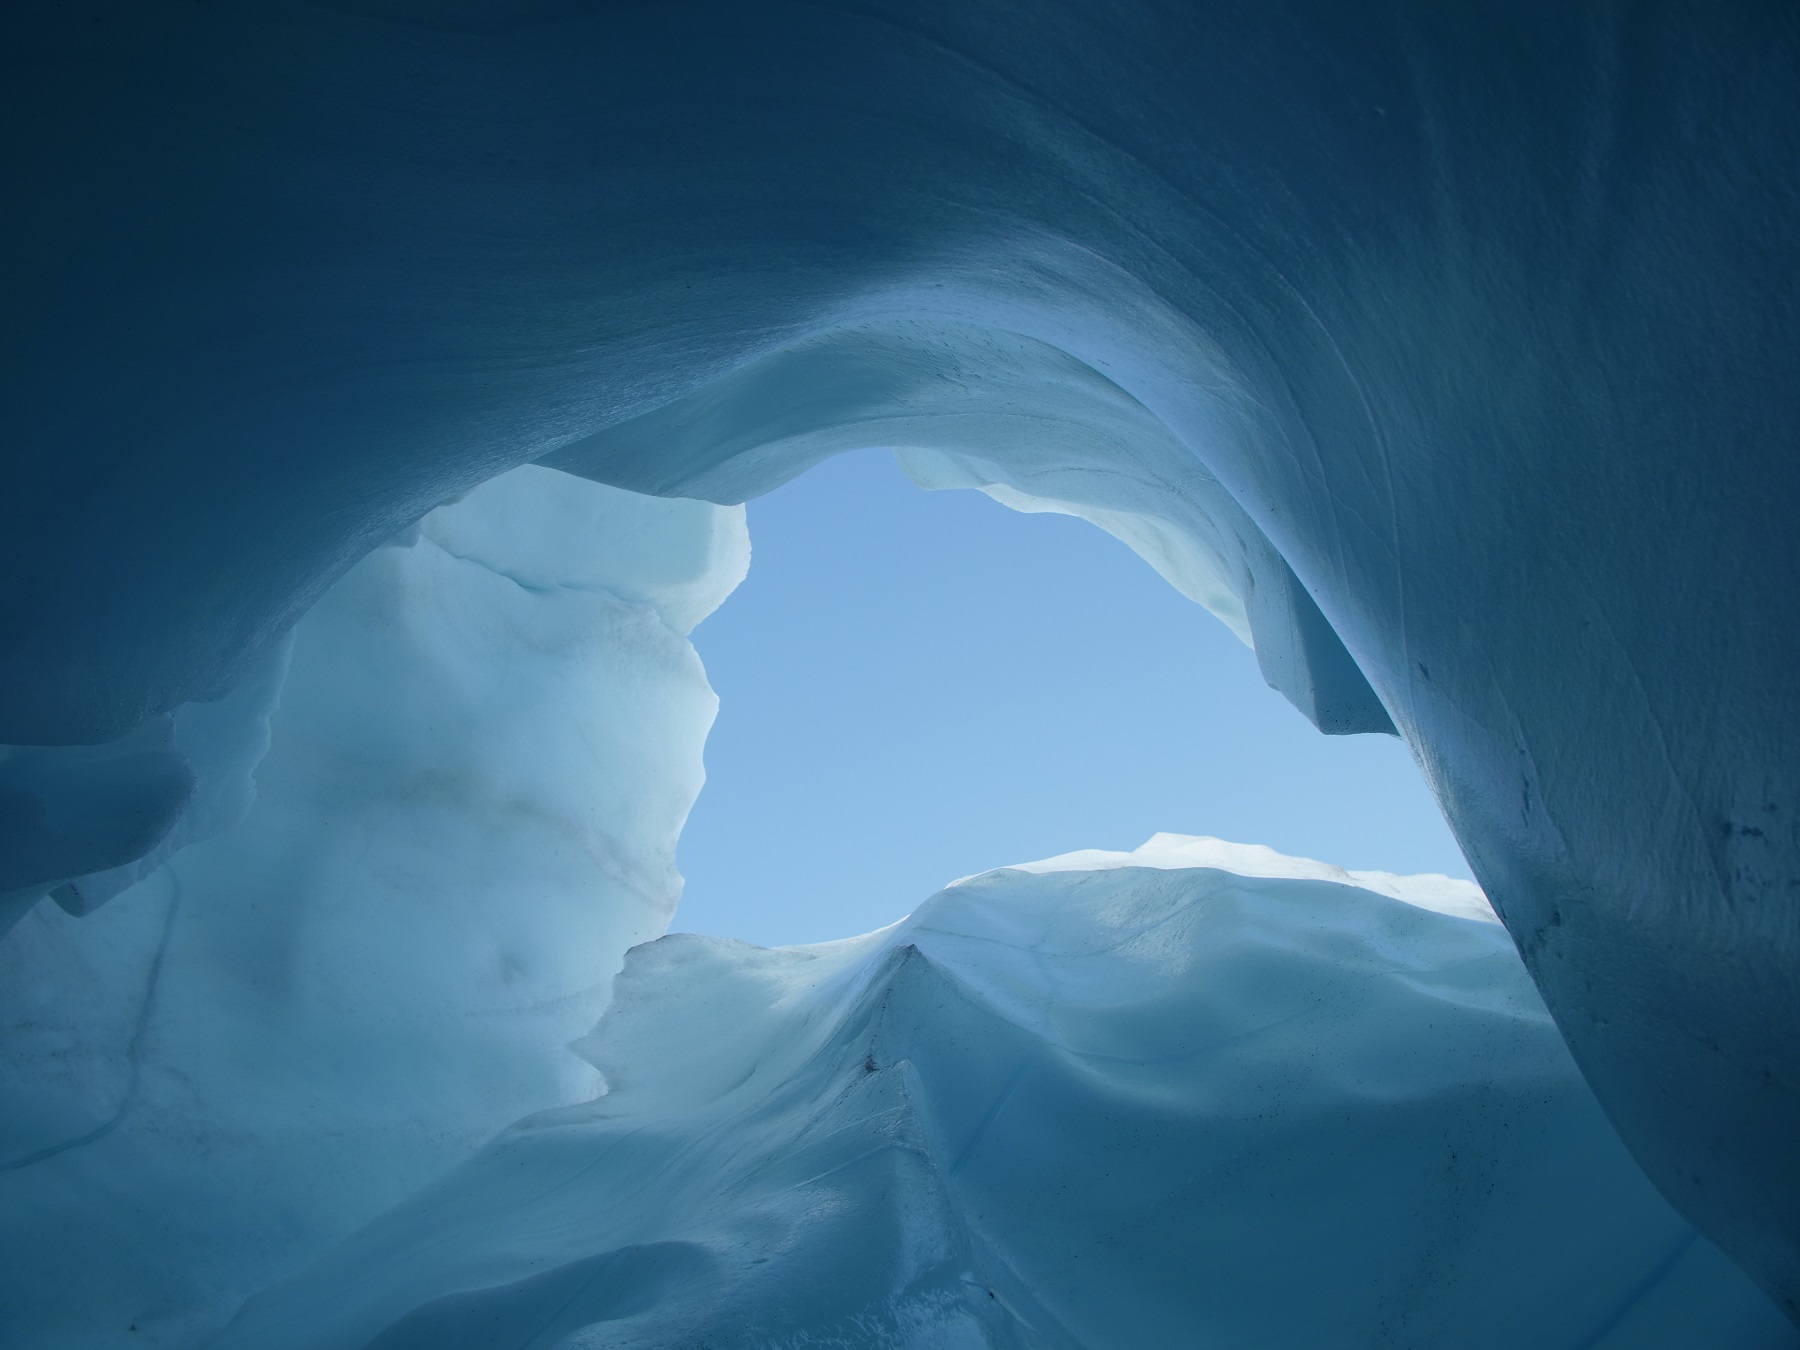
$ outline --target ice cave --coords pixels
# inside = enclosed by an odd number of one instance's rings
[[[0,1347],[40,1350],[581,1350],[666,1347],[1794,1350],[1800,1330],[1800,8],[1770,0],[1450,0],[750,0],[21,0],[5,13],[5,415],[0,464]],[[745,505],[842,452],[890,449],[914,483],[1091,521],[1252,650],[1262,676],[1320,735],[1397,735],[1413,756],[1476,879],[1394,874],[1188,833],[946,877],[891,926],[786,948],[669,929],[683,885],[675,863],[717,703],[690,636],[751,565]]]

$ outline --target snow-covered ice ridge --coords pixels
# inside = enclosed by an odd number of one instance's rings
[[[942,891],[901,923],[857,939],[780,950],[679,933],[632,950],[600,1028],[580,1045],[611,1088],[597,1100],[530,1118],[286,1284],[254,1298],[218,1343],[221,1350],[442,1350],[446,1347],[912,1347],[918,1350],[1133,1350],[1160,1346],[1650,1350],[1800,1345],[1788,1321],[1651,1189],[1597,1108],[1499,926],[1410,905],[1305,860],[1163,835],[1142,852],[997,870]]]
[[[1133,851],[1080,850],[1029,863],[1013,864],[1007,870],[1037,873],[1097,871],[1123,867],[1164,869],[1213,868],[1242,877],[1282,878],[1323,881],[1368,890],[1426,910],[1495,924],[1499,920],[1476,883],[1439,874],[1400,875],[1381,871],[1343,869],[1335,865],[1282,854],[1266,846],[1241,844],[1210,837],[1159,832]],[[951,882],[954,887],[981,879],[974,875]]]

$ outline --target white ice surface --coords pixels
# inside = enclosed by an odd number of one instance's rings
[[[778,950],[675,934],[632,951],[600,1029],[582,1045],[612,1089],[593,1101],[524,1120],[465,1165],[369,1227],[300,1277],[252,1301],[219,1350],[593,1350],[632,1347],[1120,1347],[1682,1350],[1795,1346],[1792,1328],[1643,1179],[1582,1082],[1501,928],[1400,903],[1331,870],[1213,841],[1161,837],[1145,849],[1157,866],[1045,864],[993,872],[938,893],[905,922],[855,940]]]
[[[1440,874],[1400,875],[1382,871],[1344,869],[1332,864],[1285,855],[1263,845],[1241,844],[1210,837],[1159,832],[1130,852],[1091,849],[1074,851],[1038,861],[1010,865],[1009,870],[1039,873],[1100,871],[1123,867],[1163,869],[1213,868],[1241,876],[1323,881],[1362,888],[1433,912],[1491,923],[1499,920],[1476,883]],[[950,884],[963,885],[980,878],[973,875]]]
[[[595,1350],[603,1346],[1284,1346],[1794,1350],[1792,1328],[1645,1181],[1592,1099],[1502,930],[1468,883],[1346,871],[1218,840],[1159,834],[1133,853],[1080,852],[962,880],[890,929],[821,946],[773,951],[664,932],[679,889],[673,845],[696,790],[714,701],[686,633],[743,576],[749,550],[741,509],[635,495],[526,467],[442,507],[358,564],[299,625],[276,709],[256,690],[233,727],[269,730],[247,815],[83,918],[39,904],[0,950],[0,1344],[57,1350]],[[244,768],[263,745],[233,732],[217,760]]]

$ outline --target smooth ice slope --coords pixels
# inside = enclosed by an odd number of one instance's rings
[[[583,1046],[612,1089],[596,1101],[525,1120],[439,1184],[382,1218],[298,1279],[251,1302],[219,1350],[596,1350],[600,1347],[1030,1347],[1546,1350],[1763,1350],[1800,1345],[1786,1319],[1651,1189],[1598,1110],[1497,924],[1438,913],[1353,884],[1333,868],[1217,841],[1162,836],[1092,872],[1063,859],[965,880],[889,930],[822,946],[766,950],[727,940],[673,934],[629,954],[610,1013]],[[1386,889],[1478,908],[1476,888],[1441,878],[1385,878]]]
[[[565,1044],[592,1029],[626,948],[663,933],[680,892],[673,847],[702,777],[701,746],[716,704],[685,633],[741,579],[748,556],[741,509],[643,498],[530,466],[491,481],[360,562],[299,625],[251,806],[242,824],[176,855],[161,869],[86,919],[40,904],[0,947],[0,1346],[34,1350],[199,1346],[245,1298],[434,1177],[522,1113],[591,1097],[600,1080]]]
[[[1800,1317],[1800,626],[1800,520],[1799,9],[1788,0],[1546,0],[1426,6],[1402,0],[862,0],[849,6],[715,0],[277,0],[253,6],[79,0],[7,7],[0,388],[0,719],[3,864],[35,854],[9,890],[130,863],[174,826],[190,780],[157,719],[236,689],[330,582],[436,505],[519,463],[551,456],[618,486],[747,493],[899,416],[922,447],[971,462],[1035,415],[1057,483],[1033,493],[1027,460],[991,466],[1030,495],[1196,530],[1170,557],[1233,559],[1227,508],[1159,467],[1185,454],[1260,534],[1240,540],[1257,596],[1293,620],[1274,673],[1315,712],[1364,687],[1417,753],[1464,849],[1598,1097],[1658,1186]],[[81,749],[143,736],[117,757]]]

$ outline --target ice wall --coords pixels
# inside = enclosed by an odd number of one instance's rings
[[[251,775],[268,746],[268,719],[286,673],[291,644],[284,637],[250,668],[237,687],[218,700],[190,702],[100,746],[0,747],[0,793],[9,806],[0,827],[0,937],[47,893],[69,914],[84,916],[153,872],[180,849],[229,829],[244,818],[254,797]]]
[[[702,778],[701,747],[716,705],[686,634],[741,578],[749,556],[741,509],[641,497],[528,466],[495,479],[364,558],[299,624],[248,814],[237,827],[186,849],[105,907],[79,920],[49,904],[28,913],[0,950],[0,1345],[24,1347],[199,1346],[248,1297],[431,1179],[523,1113],[591,1098],[600,1080],[564,1047],[592,1029],[626,948],[663,933],[679,893],[675,840]]]
[[[0,738],[9,914],[44,887],[129,864],[172,832],[197,778],[160,718],[238,689],[327,585],[434,506],[520,462],[563,453],[619,486],[754,485],[798,467],[799,451],[706,423],[712,395],[742,414],[770,363],[866,332],[985,333],[1055,351],[1144,410],[1220,486],[1285,567],[1276,611],[1318,613],[1273,668],[1292,690],[1354,689],[1340,652],[1414,750],[1600,1101],[1664,1193],[1794,1310],[1800,1310],[1800,768],[1800,635],[1786,619],[1800,585],[1795,218],[1800,12],[1774,0],[1418,6],[1379,0],[1230,0],[1185,8],[1141,0],[621,6],[566,0],[343,0],[248,7],[97,0],[7,13],[5,331],[6,480],[0,506]],[[1037,496],[1075,509],[1147,512],[1091,415],[1060,410],[1044,436],[1064,481]],[[1013,377],[997,354],[922,388],[953,417]],[[974,463],[987,447],[940,420],[923,448]],[[1222,521],[1175,482],[1179,521]],[[657,444],[631,444],[628,427],[668,409]],[[1212,558],[1202,530],[1175,552]],[[773,426],[796,406],[776,383]]]
[[[1644,1180],[1587,1092],[1504,933],[1492,920],[1447,916],[1356,885],[1336,869],[1225,843],[1160,836],[1135,855],[1064,860],[972,878],[930,899],[906,922],[859,939],[772,952],[728,940],[673,934],[629,954],[612,1009],[584,1047],[612,1089],[598,1100],[522,1122],[460,1169],[364,1231],[299,1278],[251,1301],[219,1350],[447,1350],[462,1347],[1002,1347],[1291,1346],[1634,1350],[1787,1350],[1800,1336],[1749,1282],[1679,1218]],[[1479,912],[1477,888],[1443,878],[1385,878],[1388,889]]]

